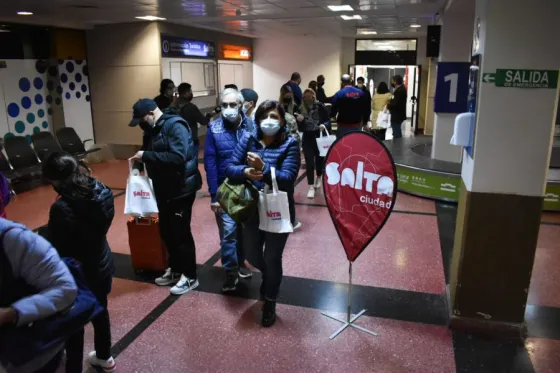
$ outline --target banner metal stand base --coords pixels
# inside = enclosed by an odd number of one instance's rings
[[[374,332],[360,326],[353,324],[367,311],[364,309],[357,314],[351,317],[352,295],[352,263],[353,262],[349,261],[349,280],[348,297],[347,314],[346,320],[339,319],[324,312],[321,312],[322,315],[339,322],[344,324],[328,338],[332,340],[340,334],[349,327],[352,327],[369,334],[373,336],[378,336],[378,334]]]
[[[323,312],[321,314],[331,319],[339,322],[344,324],[329,337],[331,340],[335,338],[344,331],[347,327],[352,327],[369,334],[373,336],[378,336],[378,334],[374,332],[360,326],[354,324],[354,322],[358,320],[366,311],[365,309],[355,315],[348,321],[340,319]]]

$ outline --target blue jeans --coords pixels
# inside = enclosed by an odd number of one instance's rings
[[[393,139],[402,138],[402,123],[404,122],[400,121],[402,122],[391,122],[391,126],[393,131]]]
[[[243,264],[244,259],[242,251],[241,238],[241,228],[228,214],[223,211],[221,211],[215,214],[218,227],[221,245],[221,259],[223,268],[229,272],[233,272],[238,271],[241,264]]]
[[[248,261],[254,266],[262,272],[262,280],[261,291],[267,300],[275,302],[278,296],[283,274],[282,258],[284,249],[290,234],[282,233],[283,234],[266,232],[259,229],[259,216],[257,212],[253,217],[243,224],[243,238],[244,248]]]

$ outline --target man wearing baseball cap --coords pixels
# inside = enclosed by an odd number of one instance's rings
[[[245,115],[249,118],[254,122],[254,115],[256,111],[258,99],[258,94],[253,89],[245,88],[240,91],[244,98],[244,101],[242,109]]]
[[[159,211],[160,233],[168,249],[170,266],[163,275],[155,280],[156,284],[162,286],[174,285],[170,290],[173,295],[182,295],[198,286],[196,267],[196,252],[194,239],[191,230],[191,216],[197,190],[203,185],[198,167],[197,156],[188,123],[178,115],[163,114],[154,101],[150,99],[141,99],[133,105],[133,119],[128,126],[135,127],[139,126],[143,131],[143,139],[142,148],[132,157],[136,161],[134,168],[140,172],[146,167],[148,174],[152,180]]]

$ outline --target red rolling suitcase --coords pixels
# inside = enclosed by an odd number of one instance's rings
[[[129,244],[131,256],[132,266],[135,270],[164,271],[168,268],[168,255],[166,247],[160,236],[159,222],[158,218],[143,217],[141,218],[131,218],[127,223],[129,238]]]

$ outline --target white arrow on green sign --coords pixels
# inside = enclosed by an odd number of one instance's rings
[[[537,70],[515,69],[497,69],[495,73],[484,73],[482,78],[484,83],[494,83],[496,87],[518,88],[539,89],[556,89],[558,86],[558,80],[559,74],[558,70]]]
[[[496,74],[492,73],[484,73],[483,76],[483,82],[488,83],[493,83],[495,82]]]

